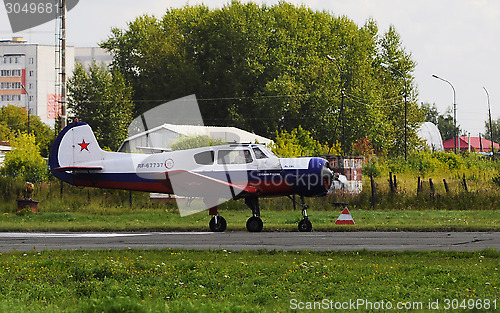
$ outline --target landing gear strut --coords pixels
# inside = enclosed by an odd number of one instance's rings
[[[298,230],[301,232],[311,232],[312,230],[312,223],[308,220],[307,210],[309,207],[305,202],[304,197],[300,196],[301,201],[302,202],[298,203],[302,208],[302,214],[303,218],[298,224]],[[288,196],[292,201],[294,205],[294,210],[295,208],[297,203],[295,199],[295,196],[293,197]]]
[[[224,232],[227,226],[226,220],[221,216],[218,215],[217,207],[213,207],[209,209],[209,214],[213,216],[209,223],[210,230],[213,232]]]
[[[248,231],[251,232],[261,232],[263,228],[263,223],[260,217],[260,211],[258,199],[257,197],[248,197],[250,198],[245,198],[245,202],[246,204],[252,211],[253,216],[248,219],[246,225]]]

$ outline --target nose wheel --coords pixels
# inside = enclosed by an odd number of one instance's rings
[[[225,219],[221,216],[215,215],[217,216],[213,216],[209,223],[210,230],[213,232],[224,232],[226,228],[227,224]]]
[[[298,203],[302,208],[302,212],[303,218],[298,224],[298,230],[301,232],[311,232],[312,230],[312,223],[308,220],[307,210],[309,207],[305,202],[304,197],[300,196],[301,201],[302,202]],[[288,196],[288,197],[293,203],[294,207],[294,211],[295,211],[297,203],[295,199],[295,195],[292,196],[294,197]]]

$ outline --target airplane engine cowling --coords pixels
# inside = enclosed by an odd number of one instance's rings
[[[329,168],[329,164],[327,160],[320,158],[312,157],[314,158],[309,158],[307,169],[298,169],[294,171],[288,171],[287,182],[293,189],[296,194],[303,196],[310,197],[323,196],[327,194],[331,186],[333,179],[333,173]]]

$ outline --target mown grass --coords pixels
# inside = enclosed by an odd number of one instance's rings
[[[477,191],[445,193],[437,192],[432,196],[424,192],[418,195],[403,190],[393,193],[386,189],[381,181],[377,195],[377,202],[372,206],[370,189],[366,187],[360,195],[337,194],[326,197],[305,199],[310,207],[308,212],[315,231],[385,230],[389,231],[412,230],[447,231],[483,231],[500,230],[500,196],[492,193],[485,193]],[[39,214],[16,215],[16,203],[15,198],[0,203],[0,231],[207,231],[209,218],[207,211],[186,217],[180,217],[174,200],[167,202],[150,201],[148,193],[73,187],[65,184],[61,195],[59,183],[38,185],[33,198],[39,202]],[[261,199],[261,213],[264,224],[264,231],[297,231],[297,224],[302,218],[300,206],[294,212],[292,202],[286,198]],[[220,206],[220,214],[228,221],[228,231],[246,230],[245,224],[251,213],[242,200],[226,202]],[[354,226],[338,226],[333,224],[344,208],[333,203],[346,202],[356,223]]]
[[[93,215],[81,213],[46,213],[32,214],[21,216],[11,213],[0,215],[0,231],[209,231],[208,224],[210,218],[206,211],[191,216],[181,217],[177,212],[126,213],[115,215]],[[338,208],[331,211],[309,211],[310,219],[313,224],[313,231],[370,231],[374,230],[385,231],[498,231],[500,227],[500,211],[412,211],[350,210],[356,225],[334,225],[342,210]],[[302,217],[300,211],[273,211],[262,211],[264,226],[263,231],[297,231],[297,225]],[[250,211],[243,211],[226,210],[220,212],[228,224],[227,231],[246,231],[246,221],[250,215]]]
[[[281,312],[290,311],[290,300],[312,302],[327,299],[340,302],[361,299],[389,302],[423,302],[425,308],[430,300],[459,299],[489,299],[499,305],[500,297],[500,252],[491,250],[471,252],[320,252],[298,251],[283,252],[271,251],[192,251],[167,249],[163,250],[94,251],[49,251],[22,253],[13,252],[0,255],[0,311],[11,312]]]

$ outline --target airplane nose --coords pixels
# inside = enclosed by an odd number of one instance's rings
[[[333,183],[333,179],[334,175],[332,171],[329,167],[329,162],[325,163],[322,169],[321,174],[322,179],[323,183],[324,186],[327,191],[330,190],[331,187]]]

